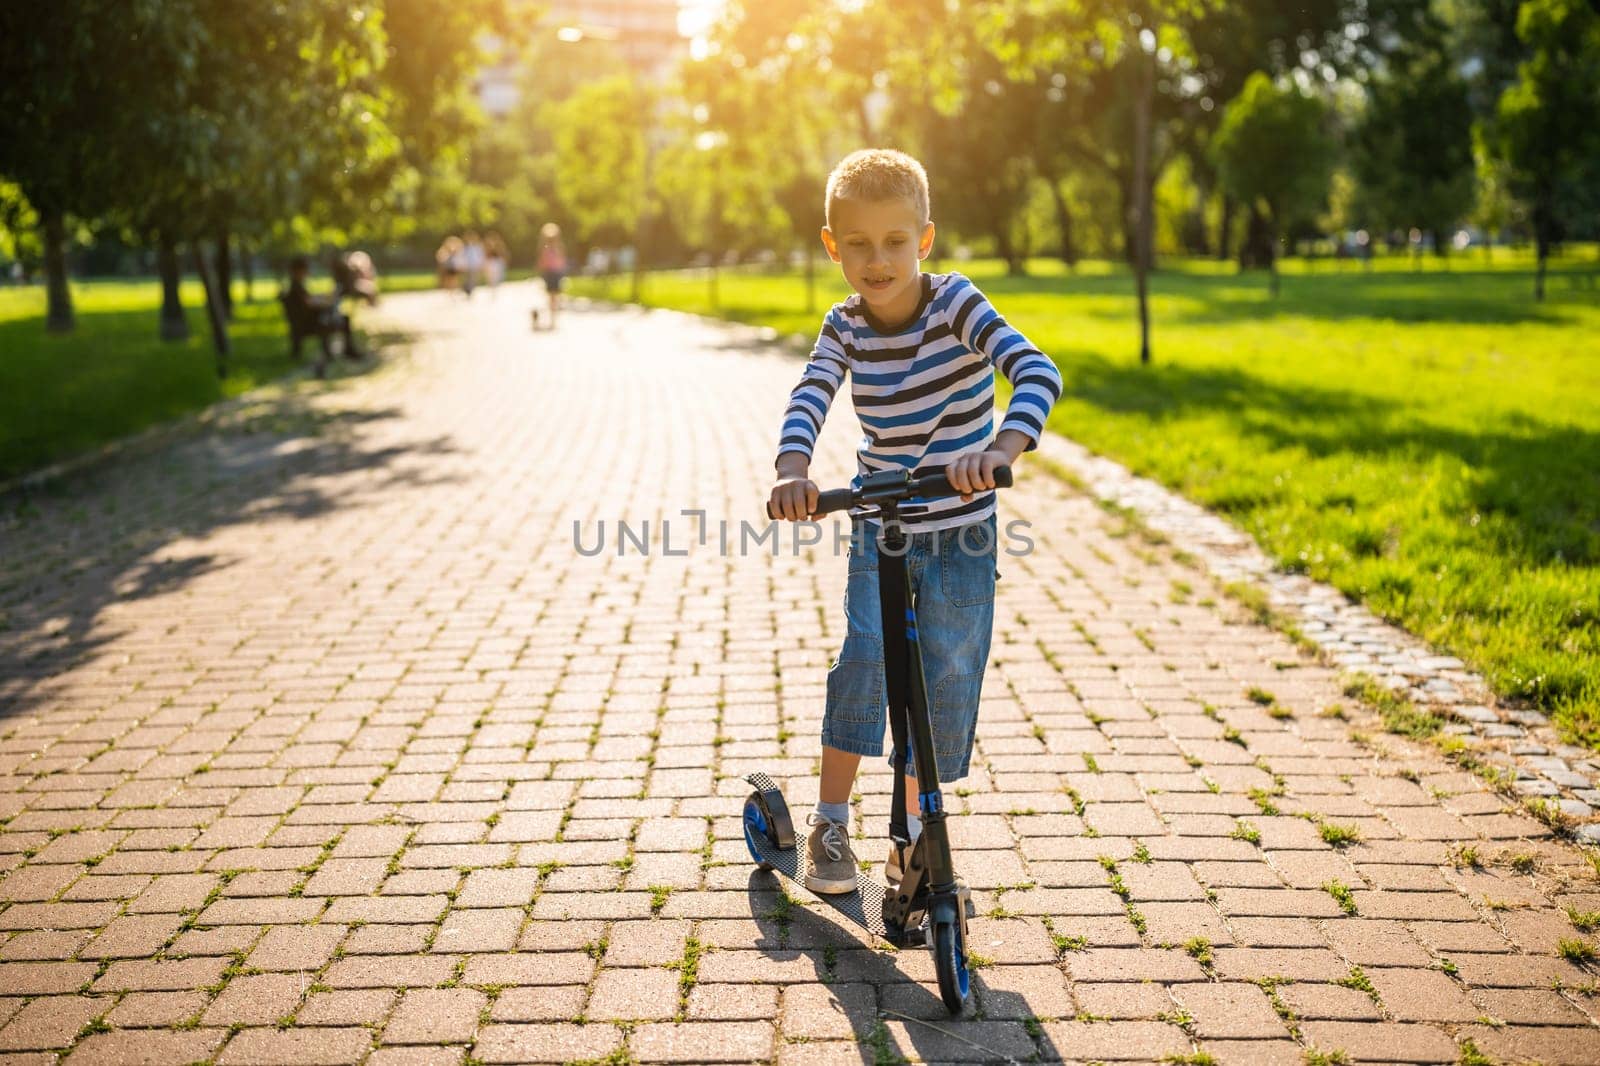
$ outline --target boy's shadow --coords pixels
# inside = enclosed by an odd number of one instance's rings
[[[754,946],[781,968],[808,961],[818,983],[829,992],[830,1003],[849,1023],[862,1064],[902,1061],[1012,1063],[1061,1061],[1061,1057],[1021,993],[990,987],[981,970],[971,970],[971,996],[961,1016],[950,1016],[940,997],[931,952],[925,945],[912,945],[896,950],[829,905],[802,901],[802,894],[790,893],[779,875],[757,869],[750,872],[747,889],[751,913],[762,933]],[[858,895],[842,908],[847,912],[861,908]]]

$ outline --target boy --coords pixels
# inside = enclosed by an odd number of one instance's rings
[[[1036,447],[1050,409],[1062,390],[1055,365],[1003,320],[974,285],[960,274],[923,274],[934,236],[925,171],[915,159],[898,151],[870,150],[855,152],[836,165],[827,182],[822,243],[856,294],[829,310],[811,356],[785,411],[770,502],[772,513],[795,522],[811,516],[818,502],[818,487],[807,477],[812,450],[829,406],[849,372],[852,400],[863,430],[856,482],[872,471],[903,468],[918,476],[943,470],[962,495],[902,504],[939,778],[943,785],[967,776],[992,628],[997,542],[993,471]],[[875,520],[851,542],[845,605],[848,635],[828,675],[819,801],[809,820],[805,883],[816,893],[845,893],[855,890],[856,862],[848,840],[849,799],[861,755],[881,755],[886,715],[881,616],[879,610],[877,526]],[[993,429],[993,369],[1003,372],[1015,390],[997,434]],[[906,858],[892,844],[884,874],[891,885],[899,882]],[[907,797],[918,795],[909,755],[903,755]],[[914,810],[907,810],[907,829],[913,841],[922,828]]]

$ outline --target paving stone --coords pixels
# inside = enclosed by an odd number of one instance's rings
[[[396,996],[390,990],[360,990],[318,991],[308,995],[296,1014],[296,1023],[303,1025],[328,1026],[377,1025],[388,1014]]]
[[[494,1002],[491,1015],[495,1022],[549,1022],[570,1020],[583,1014],[583,1008],[588,996],[588,990],[581,986],[536,987],[504,989]]]
[[[344,926],[319,924],[311,927],[274,927],[269,929],[248,956],[247,965],[261,970],[296,971],[316,971],[331,959],[345,933]]]
[[[1148,1061],[1170,1055],[1187,1055],[1192,1047],[1187,1035],[1175,1025],[1148,1021],[1120,1021],[1100,1022],[1056,1021],[1042,1024],[1043,1038],[1054,1053],[1064,1059],[1113,1061],[1122,1060]]]
[[[431,1044],[460,1043],[470,1041],[478,1026],[479,1016],[488,1004],[488,996],[473,989],[455,988],[451,989],[418,989],[405,992],[383,1032],[383,1042],[391,1044]]]
[[[1374,1021],[1380,1020],[1382,1015],[1377,1003],[1364,991],[1339,985],[1295,982],[1277,987],[1277,995],[1299,1019],[1308,1020]]]
[[[292,1014],[309,991],[312,980],[307,974],[261,974],[234,977],[206,1010],[201,1019],[202,1024],[221,1027],[232,1025],[269,1025]]]
[[[1484,1026],[1465,1027],[1461,1035],[1471,1038],[1480,1051],[1501,1061],[1526,1061],[1569,1066],[1591,1063],[1595,1060],[1595,1028],[1591,1025],[1579,1027],[1511,1027],[1495,1029]]]
[[[485,1027],[479,1034],[473,1050],[474,1057],[485,1063],[559,1063],[572,1061],[604,1059],[622,1045],[621,1031],[612,1026],[597,1024],[581,1026],[567,1023],[544,1025],[508,1025],[496,1024]]]
[[[93,1034],[78,1044],[64,1061],[71,1066],[169,1066],[173,1063],[208,1060],[227,1037],[226,1031],[200,1030],[177,1032],[146,1030],[119,1030],[114,1032]]]
[[[93,988],[97,991],[146,991],[185,990],[213,984],[220,979],[227,965],[226,959],[189,959],[174,961],[128,961],[112,963],[103,975],[94,981]]]
[[[412,1046],[408,1047],[380,1048],[366,1060],[366,1066],[455,1066],[463,1061],[465,1053],[463,1048],[429,1047]]]
[[[1239,1039],[1283,1038],[1289,1035],[1262,989],[1253,984],[1225,983],[1214,984],[1185,984],[1174,986],[1172,995],[1190,1010],[1196,1021],[1195,1033],[1202,1038]]]
[[[606,969],[596,978],[586,1013],[589,1017],[609,1021],[671,1018],[678,1012],[678,974],[674,971],[654,969]]]
[[[1154,1019],[1174,1012],[1175,1004],[1165,986],[1149,982],[1135,984],[1078,982],[1072,986],[1079,1009],[1083,1014],[1096,1018],[1119,1020]],[[1076,1012],[1066,1011],[1063,1015],[1070,1016]]]
[[[1326,1053],[1344,1050],[1354,1061],[1413,1063],[1432,1063],[1454,1061],[1457,1055],[1455,1043],[1441,1030],[1427,1025],[1380,1022],[1310,1021],[1302,1025],[1302,1034],[1307,1044]]]
[[[115,1028],[130,1027],[134,1028],[174,1026],[197,1017],[208,1002],[209,994],[201,989],[179,992],[136,992],[124,994],[106,1017],[106,1022]]]
[[[0,1051],[19,1051],[63,1048],[73,1043],[81,1028],[110,1009],[111,1001],[106,997],[48,996],[31,1000],[0,1029]]]
[[[217,1059],[219,1066],[344,1066],[361,1062],[371,1049],[372,1039],[369,1031],[359,1028],[273,1029],[247,1029],[235,1035]]]

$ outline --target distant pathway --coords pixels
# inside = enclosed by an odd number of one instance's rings
[[[755,521],[768,484],[778,417],[800,365],[741,330],[662,313],[573,311],[555,333],[529,333],[525,288],[469,305],[431,293],[390,298],[380,314],[413,348],[382,371],[249,404],[213,433],[79,475],[0,528],[0,1063],[253,1063],[766,1062],[1150,1060],[1204,1053],[1223,1063],[1301,1063],[1311,1048],[1371,1061],[1456,1062],[1466,1042],[1497,1061],[1600,1062],[1598,971],[1561,957],[1597,940],[1573,922],[1600,920],[1600,880],[1586,858],[1430,748],[1374,732],[1336,679],[1087,497],[1034,467],[1002,501],[1002,519],[1027,518],[1035,551],[1002,559],[996,637],[972,777],[950,796],[959,867],[975,890],[976,1016],[946,1020],[925,951],[880,952],[752,869],[739,836],[744,773],[769,771],[802,810],[812,798],[824,672],[839,643],[844,560],[828,551],[719,553],[720,522]],[[870,759],[857,821],[861,856],[880,862],[888,776]],[[843,485],[857,428],[842,402],[820,447],[816,479]],[[616,521],[650,522],[650,554],[615,553]],[[588,557],[574,549],[575,520],[589,545],[604,519],[608,550]],[[705,511],[706,544],[682,510]]]

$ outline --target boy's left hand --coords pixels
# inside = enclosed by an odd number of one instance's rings
[[[964,502],[970,501],[976,492],[996,488],[993,471],[998,467],[1010,464],[1014,458],[1007,452],[996,448],[968,453],[960,456],[946,468],[946,475],[952,486],[961,492],[960,498]]]

